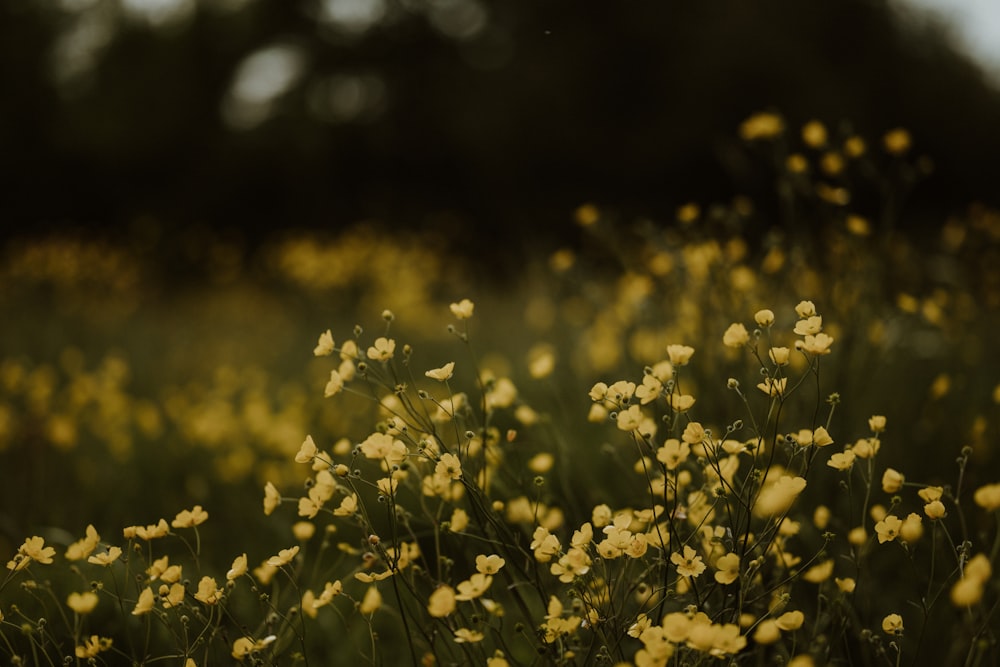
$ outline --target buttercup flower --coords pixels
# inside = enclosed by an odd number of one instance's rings
[[[116,560],[122,555],[122,548],[115,546],[109,546],[107,551],[93,555],[88,558],[88,563],[106,566],[108,566]]]
[[[476,567],[478,572],[489,575],[496,574],[505,564],[505,560],[498,555],[494,554],[488,555],[481,554],[476,556]]]
[[[425,372],[425,376],[438,381],[446,381],[452,377],[455,365],[455,362],[449,362],[439,368],[431,370]]]
[[[901,473],[892,468],[888,468],[884,473],[882,479],[882,488],[885,493],[896,493],[902,486],[905,480],[905,476]]]
[[[754,316],[755,322],[760,326],[766,328],[772,326],[775,320],[775,315],[773,311],[769,309],[763,309],[756,312]]]
[[[616,424],[619,429],[623,431],[633,431],[637,429],[641,423],[643,418],[639,405],[634,405],[618,413]]]
[[[474,309],[474,303],[470,300],[466,298],[457,303],[450,304],[450,310],[455,317],[460,320],[470,319],[473,315]]]
[[[82,615],[89,613],[95,608],[98,603],[99,599],[98,595],[92,591],[88,591],[83,593],[70,593],[67,599],[67,606],[76,613]]]
[[[102,638],[97,635],[92,635],[89,639],[85,640],[83,645],[79,645],[75,647],[75,654],[77,658],[95,658],[98,654],[111,648],[112,644],[112,639],[108,638]]]
[[[439,618],[445,617],[452,613],[456,608],[456,596],[454,591],[450,586],[442,585],[436,589],[430,596],[428,600],[428,612],[432,617]]]
[[[29,563],[33,561],[42,564],[51,564],[56,551],[53,547],[44,545],[44,538],[37,536],[27,538],[18,550],[18,554],[12,560],[7,563],[7,568],[16,571],[22,570],[27,567]]]
[[[170,525],[175,528],[185,528],[194,527],[203,523],[208,519],[208,514],[200,505],[196,505],[190,510],[184,510],[178,513]]]
[[[821,332],[822,328],[822,316],[814,315],[798,321],[794,329],[794,333],[802,336],[811,335],[815,335]]]
[[[88,525],[86,531],[86,536],[82,539],[70,545],[65,554],[66,560],[80,560],[90,555],[96,548],[100,541],[100,537],[93,525]]]
[[[384,337],[380,337],[375,340],[373,345],[368,348],[366,354],[369,359],[379,361],[387,361],[393,357],[395,346],[395,341]]]
[[[324,397],[329,398],[341,392],[345,384],[345,378],[339,370],[332,370],[330,374],[330,378],[324,388]]]
[[[737,554],[733,553],[728,553],[719,558],[716,562],[715,566],[717,570],[714,575],[715,580],[722,584],[730,584],[739,578],[739,558]]]
[[[382,597],[376,586],[372,585],[367,589],[363,598],[358,608],[359,612],[363,615],[368,615],[372,614],[380,608],[382,604]]]
[[[924,513],[932,520],[940,519],[946,515],[946,509],[943,503],[939,499],[928,503],[924,507]]]
[[[232,581],[246,574],[248,570],[248,561],[247,556],[245,553],[235,558],[230,569],[227,573],[227,580]]]
[[[988,484],[978,488],[974,493],[973,498],[975,503],[987,511],[994,511],[1000,508],[1000,483]]]
[[[870,417],[868,423],[872,432],[876,434],[883,432],[886,426],[886,417],[881,415],[875,415]]]
[[[268,481],[265,486],[265,494],[263,504],[265,515],[270,515],[277,507],[281,502],[281,496],[274,484]]]
[[[195,599],[208,605],[216,604],[223,597],[223,590],[219,589],[217,582],[211,576],[203,576],[199,583],[197,592],[194,594]]]
[[[889,614],[882,620],[882,629],[887,634],[899,635],[903,633],[903,618],[898,614]]]
[[[723,336],[723,344],[728,347],[737,348],[744,347],[749,341],[749,334],[742,323],[733,323],[728,327]]]
[[[267,564],[273,567],[280,568],[290,563],[298,553],[300,548],[297,545],[290,548],[280,550],[278,555],[268,559]]]
[[[756,385],[759,390],[772,397],[783,395],[787,385],[787,378],[782,378],[778,379],[770,377],[766,377],[764,381]]]
[[[454,641],[457,643],[474,643],[482,641],[484,637],[483,633],[465,628],[458,628],[454,634]]]
[[[683,555],[677,552],[671,553],[671,562],[677,566],[678,575],[688,577],[696,577],[703,573],[706,567],[700,555],[691,547],[685,545],[683,551]]]
[[[295,456],[294,460],[298,463],[310,463],[319,451],[311,435],[307,435]]]
[[[688,364],[695,351],[693,347],[677,344],[667,345],[666,351],[671,364],[675,366],[683,366]]]
[[[314,349],[314,356],[328,356],[334,351],[335,345],[332,333],[329,329],[320,335],[317,345]]]
[[[800,318],[808,318],[816,315],[817,311],[813,302],[803,300],[796,305],[795,310],[797,314]]]
[[[879,543],[883,543],[894,540],[898,535],[903,523],[901,519],[893,515],[888,515],[874,526],[878,537]]]

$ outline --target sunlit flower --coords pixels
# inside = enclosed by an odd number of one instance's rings
[[[216,604],[223,597],[223,590],[220,589],[215,579],[209,576],[203,576],[199,583],[197,592],[194,594],[195,599],[208,605]]]
[[[755,313],[754,318],[755,322],[760,326],[766,328],[772,326],[775,320],[775,315],[773,311],[769,309],[761,309]]]
[[[86,536],[69,546],[65,554],[66,560],[79,560],[85,558],[91,554],[100,542],[100,537],[93,525],[88,525],[86,529]]]
[[[721,584],[730,584],[739,578],[740,568],[740,563],[738,555],[734,553],[729,553],[720,557],[715,563],[716,571],[714,575],[715,580]]]
[[[159,594],[163,605],[166,608],[177,607],[183,600],[186,592],[184,585],[180,583],[173,583],[168,586],[164,584],[160,586]]]
[[[905,480],[905,476],[898,471],[892,468],[887,468],[882,477],[882,488],[885,493],[896,493],[902,486]]]
[[[405,444],[400,440],[387,433],[377,433],[371,435],[359,445],[361,451],[368,459],[385,459],[391,465],[401,463],[405,458],[407,451]]]
[[[357,512],[358,506],[358,498],[356,493],[353,493],[343,498],[339,506],[332,512],[336,516],[350,516]]]
[[[773,347],[769,349],[769,357],[774,364],[778,366],[783,366],[789,364],[790,350],[788,347]]]
[[[247,556],[245,553],[235,558],[231,567],[226,574],[227,580],[232,581],[246,574],[248,569],[248,561]]]
[[[448,453],[444,453],[435,465],[435,476],[452,480],[457,480],[462,478],[462,468],[460,460],[454,454]]]
[[[767,112],[759,112],[751,116],[742,122],[739,129],[740,137],[746,141],[769,139],[773,138],[781,134],[784,130],[784,124],[782,118],[776,114]]]
[[[671,364],[675,366],[683,366],[688,364],[695,351],[694,348],[686,345],[673,344],[667,346],[666,350]]]
[[[471,575],[468,580],[461,582],[457,585],[458,594],[455,596],[457,600],[466,601],[474,599],[479,597],[487,591],[491,585],[493,580],[492,576],[478,572]]]
[[[886,151],[893,155],[902,155],[908,151],[912,142],[910,134],[906,129],[900,128],[895,128],[885,133],[883,137],[883,145]]]
[[[929,486],[918,490],[918,496],[926,502],[930,502],[941,499],[944,491],[943,487],[939,486]]]
[[[98,553],[93,555],[88,558],[88,563],[106,566],[108,566],[119,558],[122,554],[122,548],[115,546],[111,546],[104,552]]]
[[[769,480],[760,490],[757,500],[752,510],[756,516],[767,518],[786,513],[806,485],[806,481],[803,477],[782,475],[773,481]]]
[[[456,596],[454,591],[450,586],[442,585],[437,588],[429,597],[428,602],[428,612],[432,617],[439,618],[445,617],[452,613],[456,608]]]
[[[454,641],[457,643],[476,643],[482,641],[484,637],[483,633],[465,628],[458,628],[454,634]]]
[[[766,377],[763,382],[756,384],[757,388],[764,393],[772,397],[783,395],[787,385],[787,378],[780,378]]]
[[[330,378],[324,388],[324,397],[329,398],[339,393],[343,388],[345,384],[345,378],[339,370],[332,370],[330,374]]]
[[[280,550],[278,555],[272,557],[267,560],[267,564],[273,567],[280,568],[292,562],[292,561],[299,551],[300,547],[296,545],[290,548]]]
[[[98,654],[111,648],[112,644],[112,639],[99,637],[98,635],[92,635],[90,638],[85,640],[83,644],[75,646],[75,654],[77,658],[95,658]]]
[[[942,518],[947,514],[946,509],[943,503],[939,500],[936,500],[924,505],[924,512],[928,518],[934,520]]]
[[[452,313],[457,319],[462,320],[470,319],[473,315],[474,309],[474,303],[470,300],[466,298],[457,303],[450,304],[450,309]]]
[[[203,523],[208,519],[208,514],[200,505],[196,505],[190,510],[184,510],[178,513],[170,525],[175,528],[187,528],[194,527]]]
[[[318,597],[313,601],[312,605],[315,610],[331,603],[333,599],[343,592],[343,586],[340,580],[337,580],[333,582],[325,582],[324,589]]]
[[[675,470],[679,465],[685,461],[690,454],[690,447],[688,443],[671,438],[665,441],[663,445],[657,450],[656,459],[662,463],[669,470]]]
[[[779,641],[781,635],[779,627],[774,619],[765,619],[758,624],[753,635],[753,639],[757,644],[764,645],[772,644]]]
[[[854,578],[834,578],[834,581],[840,591],[849,594],[855,590],[856,582]]]
[[[810,583],[820,583],[827,580],[832,575],[834,568],[834,560],[828,560],[811,567],[802,574],[802,579]]]
[[[898,535],[903,522],[897,517],[893,515],[888,515],[874,526],[880,544],[894,540]]]
[[[798,321],[794,329],[794,333],[802,336],[819,334],[822,329],[822,317],[818,315],[814,315]]]
[[[314,349],[314,356],[328,356],[334,351],[335,345],[332,333],[329,329],[322,333],[319,337],[317,345]]]
[[[924,530],[921,516],[915,513],[910,513],[903,521],[900,531],[900,538],[907,543],[912,543],[917,541],[922,537]]]
[[[834,341],[832,337],[824,333],[819,333],[815,335],[805,335],[801,343],[801,348],[808,353],[819,356],[831,353],[830,347]],[[797,342],[796,346],[797,350],[799,346]]]
[[[728,327],[723,336],[723,344],[728,347],[737,348],[742,347],[748,343],[750,338],[745,326],[741,323],[733,323]]]
[[[670,397],[670,404],[673,410],[677,412],[685,412],[691,408],[697,400],[694,397],[688,394],[672,394]]]
[[[37,562],[41,564],[51,564],[56,551],[53,547],[44,545],[44,539],[38,536],[34,536],[26,539],[19,549],[16,557],[7,563],[7,568],[16,571],[26,568],[31,561]]]
[[[452,377],[455,365],[455,362],[449,362],[439,368],[425,371],[425,376],[438,381],[446,381]]]
[[[372,614],[382,606],[382,597],[376,586],[372,585],[367,589],[363,598],[358,608],[359,612],[363,615],[368,615]]]
[[[319,451],[311,435],[307,435],[295,456],[294,460],[298,463],[310,463]]]
[[[505,560],[497,554],[486,555],[481,554],[476,556],[476,567],[478,572],[489,575],[496,574],[505,564]]]
[[[629,408],[618,413],[616,424],[619,429],[623,431],[634,431],[639,427],[643,419],[643,416],[639,405],[632,405]]]
[[[677,566],[678,575],[689,577],[696,577],[703,573],[706,567],[701,557],[692,547],[685,545],[683,551],[683,555],[677,552],[671,553],[671,562]]]
[[[270,515],[277,507],[281,502],[281,496],[274,484],[268,481],[265,485],[265,494],[263,504],[265,515]]]
[[[811,301],[802,300],[795,307],[795,311],[800,318],[808,318],[816,315],[817,313],[814,303]]]
[[[887,421],[885,416],[879,415],[870,416],[868,423],[872,432],[876,434],[883,432],[885,430]]]
[[[882,629],[887,634],[899,635],[903,633],[903,618],[898,614],[889,614],[882,620]]]
[[[393,357],[395,348],[395,340],[384,337],[379,337],[374,341],[373,345],[368,348],[366,354],[369,359],[379,361],[387,361]]]
[[[95,608],[98,603],[99,599],[98,595],[92,591],[88,591],[83,593],[71,592],[67,599],[67,606],[76,613],[82,615],[89,613]]]
[[[775,620],[779,628],[784,631],[791,631],[799,629],[803,625],[805,618],[803,612],[798,610],[795,610],[784,613]]]
[[[547,562],[560,550],[560,545],[557,537],[551,534],[546,528],[540,526],[535,529],[529,548],[533,550],[535,557],[538,562]]]
[[[256,641],[247,637],[241,637],[234,641],[233,645],[232,656],[241,661],[252,653],[263,650],[278,638],[274,635],[270,635],[262,639]]]
[[[994,483],[985,485],[976,489],[973,496],[974,502],[987,511],[994,511],[1000,508],[1000,483]]]

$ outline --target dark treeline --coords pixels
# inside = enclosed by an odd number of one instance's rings
[[[125,229],[138,220],[156,220],[163,229],[204,227],[234,229],[252,244],[280,227],[335,228],[369,218],[391,226],[437,226],[462,246],[487,250],[539,243],[570,233],[573,208],[586,200],[604,204],[629,217],[671,218],[675,207],[687,201],[723,201],[768,183],[738,158],[737,126],[750,112],[777,109],[795,126],[815,117],[834,127],[846,122],[872,138],[897,125],[911,129],[917,150],[934,158],[935,174],[923,185],[908,224],[931,224],[973,200],[997,203],[1000,96],[975,66],[956,53],[934,26],[902,21],[884,0],[845,0],[805,3],[793,0],[678,2],[671,0],[607,2],[475,0],[346,0],[317,3],[258,0],[224,10],[204,1],[176,23],[156,27],[118,17],[111,33],[92,54],[76,55],[64,36],[87,16],[117,11],[118,3],[96,0],[58,11],[53,3],[7,2],[0,5],[0,54],[3,64],[0,139],[3,191],[0,208],[6,235],[63,227]],[[298,59],[298,75],[258,122],[224,111],[235,73],[249,53],[276,43]],[[73,72],[54,73],[60,52]]]

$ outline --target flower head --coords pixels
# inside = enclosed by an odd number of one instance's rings
[[[690,577],[696,577],[705,571],[706,567],[701,557],[692,547],[685,545],[683,551],[683,555],[677,552],[671,553],[671,562],[677,566],[677,571],[681,576]]]
[[[331,331],[329,329],[320,335],[317,345],[314,349],[314,356],[328,356],[334,351],[335,345]]]
[[[455,362],[449,362],[439,368],[431,370],[425,372],[425,376],[438,381],[446,381],[452,377],[455,365]]]
[[[470,300],[466,298],[461,300],[460,302],[450,304],[450,309],[452,313],[457,319],[462,320],[470,319],[473,315],[474,309],[474,303]]]

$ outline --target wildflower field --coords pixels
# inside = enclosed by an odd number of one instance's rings
[[[332,234],[288,233],[249,253],[222,237],[177,240],[192,278],[178,283],[155,260],[166,239],[140,223],[127,239],[95,240],[82,233],[10,242],[0,265],[0,308],[5,314],[0,380],[0,663],[14,665],[551,665],[990,665],[1000,663],[1000,353],[1000,212],[965,203],[927,234],[908,236],[905,201],[930,168],[906,129],[869,136],[761,112],[737,128],[745,151],[774,188],[761,196],[776,205],[759,209],[753,197],[681,204],[672,220],[626,220],[595,202],[570,211],[582,233],[580,241],[509,260],[516,270],[489,276],[434,234],[390,232],[368,223]]]

